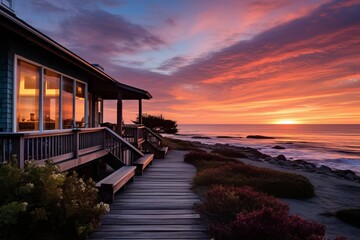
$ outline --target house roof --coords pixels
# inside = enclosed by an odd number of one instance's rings
[[[57,55],[67,61],[81,68],[90,74],[95,79],[100,80],[92,82],[94,86],[95,91],[91,91],[105,99],[117,99],[120,92],[122,99],[126,100],[147,99],[151,99],[152,95],[148,91],[130,86],[119,82],[104,72],[71,51],[50,38],[19,18],[12,12],[0,6],[0,25],[8,30],[13,32],[28,40]]]

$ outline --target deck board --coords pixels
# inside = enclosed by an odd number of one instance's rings
[[[125,191],[116,194],[114,203],[110,205],[111,211],[102,218],[101,225],[96,231],[89,236],[89,239],[95,240],[100,239],[176,239],[210,239],[206,233],[207,229],[201,222],[199,214],[193,210],[193,205],[200,201],[197,195],[191,191],[191,181],[196,172],[193,166],[183,162],[183,152],[169,152],[165,159],[154,159],[152,165],[146,169],[142,176],[135,176],[134,182],[128,184]]]

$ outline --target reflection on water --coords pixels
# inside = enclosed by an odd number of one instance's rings
[[[179,135],[175,137],[186,140],[199,141],[211,144],[219,143],[240,146],[247,146],[255,148],[266,154],[273,156],[283,154],[289,159],[301,159],[313,162],[319,165],[323,164],[336,169],[350,169],[360,174],[360,125],[264,125],[192,125],[179,125]],[[274,137],[274,139],[255,139],[245,138],[249,135],[258,135]],[[191,139],[193,135],[211,137],[211,139]],[[286,149],[272,149],[276,145],[282,146]],[[237,138],[217,138],[217,136],[228,136]]]

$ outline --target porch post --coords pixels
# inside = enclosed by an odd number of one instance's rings
[[[117,109],[117,124],[116,131],[121,137],[122,129],[123,112],[122,98],[122,96],[121,92],[118,92]]]
[[[143,123],[142,118],[142,99],[139,99],[139,124],[142,124]]]

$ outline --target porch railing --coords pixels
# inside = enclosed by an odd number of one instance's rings
[[[132,144],[138,147],[140,147],[139,145],[145,141],[149,142],[151,144],[155,147],[158,148],[163,140],[163,138],[156,133],[151,130],[143,125],[140,125],[133,124],[129,125],[124,125],[124,131],[123,138],[125,139]]]
[[[145,137],[146,141],[147,141],[154,146],[154,147],[159,148],[163,139],[160,135],[153,132],[153,131],[146,127],[145,128]]]
[[[131,165],[136,158],[143,154],[132,145],[111,130],[105,127],[99,128],[90,128],[66,130],[61,130],[44,132],[18,133],[0,133],[0,162],[8,162],[15,154],[19,162],[20,167],[24,167],[25,161],[31,160],[35,160],[39,165],[44,164],[45,161],[51,159],[54,163],[61,164],[68,161],[73,161],[73,164],[68,164],[63,168],[66,169],[80,165],[86,162],[105,155],[110,152],[126,165]],[[93,158],[87,158],[91,153]]]
[[[123,126],[124,131],[123,136],[124,139],[137,147],[145,140],[145,126],[141,125],[131,124],[127,124]]]

